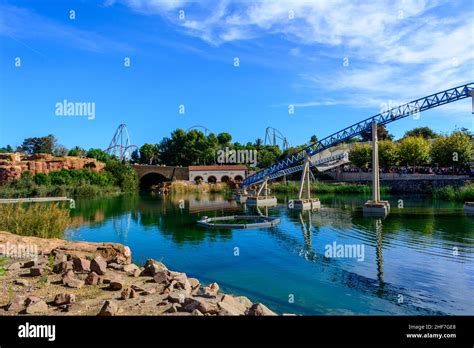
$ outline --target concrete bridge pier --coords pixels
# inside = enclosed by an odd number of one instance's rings
[[[277,198],[274,196],[269,196],[268,182],[268,178],[265,178],[264,182],[261,184],[255,195],[248,196],[246,202],[249,206],[276,206],[277,204]],[[263,196],[261,195],[262,193],[263,191]]]
[[[363,208],[363,214],[369,216],[382,216],[384,217],[388,215],[390,211],[390,205],[388,201],[382,201],[380,198],[380,182],[379,167],[378,146],[377,123],[378,122],[374,121],[372,123],[372,200],[367,201]]]
[[[310,175],[312,175],[310,168],[310,159],[308,154],[306,153],[304,165],[300,182],[300,186],[299,190],[298,199],[290,201],[287,207],[292,210],[301,210],[299,211],[309,210],[320,209],[320,202],[318,198],[311,198],[310,185]],[[303,198],[305,192],[306,198]]]

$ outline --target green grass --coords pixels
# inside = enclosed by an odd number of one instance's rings
[[[452,186],[446,186],[442,188],[433,189],[432,193],[434,198],[436,199],[454,201],[459,201],[463,202],[470,201],[474,201],[474,184],[470,184],[462,187],[457,188]]]
[[[29,204],[4,204],[0,205],[0,230],[5,231],[24,236],[33,236],[45,238],[62,238],[65,230],[71,225],[71,220],[68,207],[57,203],[48,204],[42,203],[33,203]]]
[[[329,183],[315,182],[311,184],[311,193],[336,193],[347,194],[351,193],[364,194],[370,194],[372,190],[370,185],[360,184],[338,183]],[[274,183],[268,186],[275,192],[278,193],[294,193],[299,191],[299,182],[293,181],[285,183]],[[381,187],[381,193],[389,193],[390,189],[387,187]]]
[[[3,266],[6,262],[7,259],[4,257],[0,256],[0,276],[3,276],[6,272],[5,268]]]

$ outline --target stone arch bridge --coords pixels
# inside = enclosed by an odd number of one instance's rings
[[[133,169],[137,172],[141,187],[147,187],[161,183],[166,181],[181,180],[189,180],[189,171],[188,167],[163,166],[153,165],[132,165]]]

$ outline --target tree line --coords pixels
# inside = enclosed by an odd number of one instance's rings
[[[387,139],[379,141],[379,162],[382,169],[389,170],[395,167],[405,166],[415,168],[420,166],[441,167],[447,168],[452,167],[459,169],[467,169],[474,156],[474,136],[468,129],[462,129],[456,130],[449,134],[439,134],[427,127],[420,127],[407,132],[402,138],[397,141]],[[365,143],[359,143],[354,145],[350,152],[349,160],[356,166],[363,169],[368,168],[372,160],[372,148],[371,144]]]
[[[164,137],[159,143],[146,143],[132,153],[131,163],[139,164],[180,166],[216,164],[218,151],[227,148],[231,150],[257,150],[258,156],[258,164],[256,169],[264,168],[289,155],[299,151],[310,144],[319,141],[316,136],[312,135],[308,143],[291,147],[283,151],[277,146],[264,144],[259,138],[254,141],[243,144],[232,140],[231,134],[224,132],[217,134],[212,133],[206,134],[199,130],[186,131],[181,129],[176,129],[168,137]],[[449,135],[438,134],[428,127],[419,127],[406,132],[402,138],[395,141],[393,135],[388,132],[383,125],[378,128],[380,166],[385,169],[401,166],[408,166],[412,167],[430,165],[461,168],[468,166],[474,153],[473,146],[473,133],[466,129],[455,130]],[[53,134],[44,137],[28,138],[15,150],[29,154],[40,153],[47,153],[56,156],[77,156],[94,158],[106,164],[115,158],[101,149],[93,148],[86,150],[78,146],[68,149],[58,143]],[[349,141],[356,143],[350,153],[350,161],[359,168],[367,168],[371,162],[371,145],[363,142],[371,141],[371,132],[367,131]],[[0,148],[0,152],[14,152],[11,146]]]

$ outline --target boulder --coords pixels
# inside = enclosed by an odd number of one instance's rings
[[[219,291],[219,286],[218,284],[214,282],[205,287],[201,289],[200,289],[199,293],[204,296],[209,297],[216,297]]]
[[[159,271],[154,274],[153,278],[156,283],[163,284],[168,284],[170,279],[168,273],[168,271],[162,270],[164,271]]]
[[[6,307],[6,310],[12,312],[18,312],[24,309],[26,297],[18,295],[11,299],[11,300]]]
[[[109,300],[106,300],[103,305],[98,314],[98,316],[114,316],[118,314],[119,308],[118,304],[113,301]]]
[[[121,299],[126,300],[130,298],[136,298],[137,296],[136,291],[132,288],[125,288],[121,293]]]
[[[220,310],[218,313],[219,316],[236,316],[243,315],[245,314],[245,310],[241,310],[233,306],[226,302],[219,302],[218,305]]]
[[[30,261],[23,262],[22,268],[30,268],[36,265],[35,261],[33,260],[28,260]]]
[[[273,316],[278,315],[272,311],[267,307],[264,305],[260,303],[257,303],[253,305],[247,310],[246,314],[250,316]]]
[[[200,285],[200,283],[198,279],[194,278],[188,278],[188,280],[191,286],[193,292],[194,291],[195,291],[199,289]]]
[[[174,274],[173,277],[174,283],[174,287],[175,289],[184,290],[187,294],[191,294],[192,290],[191,284],[190,283],[185,273],[180,273],[178,274]]]
[[[157,273],[161,271],[168,271],[167,267],[162,263],[158,261],[156,261],[152,259],[148,259],[145,264],[141,275],[146,276],[152,276],[152,277]]]
[[[251,300],[244,296],[237,296],[233,297],[235,301],[236,301],[242,304],[243,305],[248,309],[248,308],[252,307],[253,303],[252,304]]]
[[[181,304],[185,303],[188,295],[182,292],[171,292],[171,294],[170,292],[166,298],[167,300],[168,301],[172,303],[181,303]]]
[[[91,270],[91,262],[88,260],[84,258],[75,257],[74,259],[73,257],[73,268],[74,272],[79,273],[89,273]]]
[[[226,304],[225,308],[227,305],[233,308],[240,313],[237,315],[242,315],[246,312],[247,308],[245,305],[238,301],[232,296],[227,294],[225,294],[222,298],[220,303],[218,304]]]
[[[82,280],[76,278],[73,271],[70,270],[63,274],[62,280],[63,284],[71,288],[82,288],[85,282]]]
[[[101,278],[97,273],[93,272],[89,273],[85,280],[85,284],[88,285],[97,285],[101,284]]]
[[[60,274],[65,272],[69,270],[73,270],[73,261],[62,261],[53,265],[53,272],[57,274]]]
[[[53,302],[55,303],[53,304],[57,306],[71,304],[76,302],[76,298],[74,294],[62,293],[56,295]]]
[[[123,271],[130,274],[134,274],[136,270],[139,270],[139,267],[137,265],[133,264],[128,264],[130,265],[124,265],[122,269],[123,269]]]
[[[220,310],[220,309],[217,304],[214,300],[200,297],[192,297],[194,298],[190,298],[186,299],[184,309],[188,312],[192,312],[196,309],[200,311],[201,313],[206,314],[217,314]]]
[[[114,276],[110,278],[109,289],[115,291],[120,290],[123,288],[124,282],[121,276],[117,275],[114,275]]]
[[[99,256],[101,255],[97,256],[91,261],[90,266],[90,270],[98,274],[99,275],[103,275],[106,273],[107,269],[107,263],[105,259],[101,256]]]
[[[43,266],[36,266],[30,268],[30,273],[29,275],[33,277],[42,276],[47,275],[49,272],[48,268]]]
[[[28,314],[35,314],[44,313],[48,311],[48,306],[44,300],[39,300],[37,301],[31,302],[28,304],[26,306],[25,312]]]

